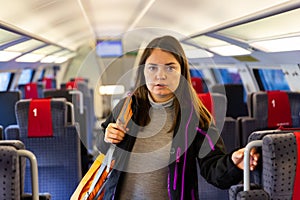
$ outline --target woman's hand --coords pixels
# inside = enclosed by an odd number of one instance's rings
[[[108,125],[106,129],[105,134],[104,141],[108,143],[112,143],[116,144],[121,142],[123,139],[125,135],[125,134],[128,130],[128,128],[126,128],[122,122],[118,119],[116,123],[112,123],[108,124]]]
[[[243,169],[244,169],[244,153],[245,147],[234,152],[231,157],[233,162],[238,168]],[[257,153],[255,148],[252,148],[250,152],[250,170],[253,171],[256,167],[258,165],[259,153]]]

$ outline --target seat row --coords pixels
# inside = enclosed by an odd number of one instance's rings
[[[74,121],[74,106],[64,98],[50,98],[48,99],[23,99],[16,102],[15,109],[15,114],[17,123],[14,125],[9,125],[3,133],[5,141],[12,141],[17,140],[22,142],[28,151],[32,152],[36,156],[38,169],[39,193],[49,193],[54,200],[69,199],[82,177],[81,162],[81,150],[79,129],[79,124]],[[24,163],[20,166],[25,167],[24,180],[24,193],[30,193],[33,189],[31,186],[30,165]],[[71,110],[72,121],[68,122],[67,116],[68,110]]]
[[[210,95],[212,99],[216,99],[216,93],[224,95],[226,100],[217,100],[215,108],[212,113],[216,116],[217,125],[221,131],[225,140],[227,136],[236,141],[228,144],[228,148],[231,149],[235,147],[242,147],[246,145],[248,137],[253,131],[278,128],[279,126],[290,127],[300,127],[300,92],[282,91],[264,91],[254,92],[247,95],[245,93],[242,84],[218,84],[211,87]],[[199,84],[202,84],[199,78],[192,78],[192,83],[196,91],[199,91]],[[235,129],[226,130],[227,123],[236,123]],[[205,93],[197,93],[201,96],[206,95]],[[203,103],[209,103],[206,99]],[[225,121],[223,129],[222,121]],[[226,110],[224,115],[224,106]],[[227,134],[228,130],[232,132]]]
[[[94,128],[96,123],[96,119],[94,109],[94,99],[93,90],[89,89],[87,81],[85,79],[77,78],[71,80],[65,84],[61,84],[61,89],[56,89],[49,86],[45,87],[53,82],[51,78],[47,83],[28,83],[28,84],[19,86],[19,91],[0,92],[0,104],[1,110],[7,114],[0,117],[0,123],[4,129],[11,124],[16,124],[16,119],[14,113],[15,106],[16,102],[22,99],[29,99],[59,97],[65,98],[74,105],[75,117],[75,121],[80,123],[80,136],[82,143],[82,149],[86,151],[86,155],[83,159],[85,160],[86,164],[83,165],[83,171],[86,172],[87,170],[86,166],[89,164],[89,160],[94,150],[93,147]],[[70,122],[70,113],[68,113],[68,118]]]

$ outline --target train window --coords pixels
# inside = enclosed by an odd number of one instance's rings
[[[190,69],[191,78],[192,77],[196,77],[203,78],[203,74],[201,70],[197,69]]]
[[[0,91],[7,91],[10,80],[11,74],[10,72],[3,72],[1,73],[0,74]]]
[[[38,78],[37,80],[41,80],[45,77],[45,73],[46,69],[41,69],[43,70],[37,70],[35,73],[35,77],[39,77]]]
[[[242,82],[242,81],[237,68],[221,68],[217,69],[214,69],[215,74],[219,82],[219,83],[224,84],[241,84]]]
[[[21,84],[26,84],[30,82],[32,78],[33,74],[33,70],[31,69],[24,69],[23,71],[22,69],[22,73],[21,75],[18,82],[19,86]]]
[[[257,81],[261,83],[260,87],[263,87],[262,90],[282,90],[289,91],[290,89],[288,84],[285,78],[284,74],[281,69],[257,69],[257,72],[258,76],[256,76],[259,80]]]
[[[242,81],[238,71],[238,68],[234,68],[232,67],[230,68],[222,68],[214,69],[214,73],[217,79],[220,84],[242,84]],[[244,101],[246,104],[247,100],[247,93],[245,89],[244,90]]]

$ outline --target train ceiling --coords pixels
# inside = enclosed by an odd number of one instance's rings
[[[205,37],[214,36],[211,38],[227,39],[236,43],[240,41],[245,42],[253,42],[261,40],[258,35],[260,29],[266,33],[272,33],[273,29],[268,31],[263,22],[257,26],[253,23],[248,23],[258,17],[265,17],[266,14],[270,15],[279,13],[286,10],[294,9],[299,6],[299,0],[253,0],[249,1],[231,0],[224,1],[216,0],[190,0],[186,1],[178,0],[130,0],[128,1],[120,0],[26,0],[26,1],[14,0],[7,1],[1,0],[0,15],[0,23],[4,29],[0,31],[0,41],[2,45],[8,42],[15,41],[24,42],[26,39],[18,37],[19,33],[26,36],[34,38],[39,41],[32,41],[32,45],[38,45],[38,42],[42,42],[39,47],[46,47],[50,44],[49,51],[54,50],[69,50],[74,51],[83,44],[100,39],[108,39],[118,37],[127,38],[128,44],[133,45],[128,50],[138,48],[141,41],[147,41],[158,34],[165,34],[167,31],[180,39],[187,37],[192,37],[199,41],[198,45],[213,52],[210,46],[205,44],[201,43],[201,37]],[[273,24],[267,21],[270,26],[277,28],[281,35],[285,34],[281,27],[286,26],[293,27],[300,15],[299,11],[290,16],[294,18],[285,17],[279,24]],[[18,34],[6,35],[2,35],[7,29],[15,31]],[[293,30],[296,35],[300,33],[300,28],[298,24]],[[274,37],[274,35],[263,35],[263,37],[270,38]],[[249,26],[242,26],[243,22],[249,24]]]

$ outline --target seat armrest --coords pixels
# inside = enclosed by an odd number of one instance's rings
[[[236,200],[268,200],[270,199],[268,194],[264,190],[260,189],[256,190],[244,191],[242,191],[237,194],[237,196]]]
[[[244,185],[243,184],[239,184],[231,186],[229,190],[229,199],[232,200],[243,199],[240,197],[245,197],[247,199],[251,199],[246,197],[249,197],[249,195],[254,194],[258,194],[264,196],[262,197],[266,196],[262,193],[266,193],[267,196],[267,194],[266,192],[262,190],[260,186],[256,184],[252,184],[251,182],[250,187],[250,191],[243,191],[244,187]],[[258,196],[257,200],[260,199],[261,197],[262,196]],[[254,198],[250,200],[256,200],[255,198]],[[250,193],[254,191],[256,192],[252,193]],[[258,192],[258,191],[262,191],[263,192]],[[263,197],[262,199],[264,199]]]
[[[39,196],[39,200],[51,200],[51,195],[48,193],[40,193]],[[21,200],[32,200],[32,194],[28,193],[26,193],[21,196]]]

